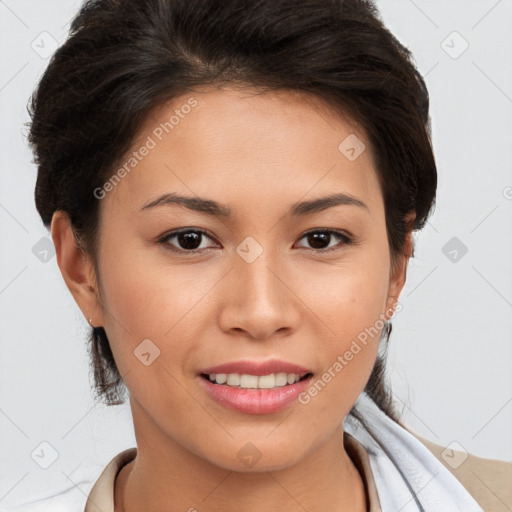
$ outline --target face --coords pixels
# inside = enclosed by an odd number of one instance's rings
[[[154,111],[141,130],[130,152],[137,154],[114,179],[99,192],[101,213],[98,258],[101,308],[90,298],[75,295],[86,317],[105,327],[117,365],[128,389],[136,428],[156,450],[165,442],[221,467],[238,471],[250,471],[240,455],[252,443],[263,457],[256,468],[266,470],[289,467],[327,443],[340,426],[367,382],[376,358],[383,318],[388,318],[403,285],[404,272],[391,270],[382,194],[367,137],[350,121],[331,114],[319,100],[289,92],[258,94],[226,88],[185,95]],[[299,383],[268,389],[243,391],[200,375],[227,362],[236,366],[213,373],[261,375],[283,373],[308,373]],[[363,334],[373,327],[380,331],[362,343]],[[259,367],[249,365],[277,360],[277,366]],[[197,198],[195,202],[172,202],[175,197]],[[337,193],[338,201],[316,202]],[[273,384],[272,377],[256,381],[264,386]]]

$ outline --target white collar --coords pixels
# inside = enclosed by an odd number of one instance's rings
[[[446,467],[417,439],[408,431],[388,417],[364,391],[357,399],[356,408],[370,428],[374,436],[350,413],[344,421],[344,430],[350,433],[364,446],[369,456],[383,512],[485,512],[464,487]],[[407,480],[411,489],[406,485]],[[391,458],[395,459],[396,466]]]

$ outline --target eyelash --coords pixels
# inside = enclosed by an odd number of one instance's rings
[[[298,239],[300,240],[310,235],[318,233],[329,234],[339,238],[342,242],[341,246],[337,245],[324,249],[318,249],[303,247],[302,248],[313,252],[324,253],[330,252],[334,250],[338,250],[355,243],[353,238],[340,231],[329,229],[317,229],[305,233]],[[173,231],[165,235],[158,240],[158,242],[165,246],[170,250],[184,254],[197,254],[202,252],[206,249],[186,250],[169,245],[169,240],[183,233],[197,233],[208,238],[215,241],[214,238],[205,231],[200,229],[186,228],[181,228],[183,229]]]

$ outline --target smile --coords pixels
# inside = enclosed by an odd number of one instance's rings
[[[310,375],[310,372],[303,375],[292,373],[283,373],[263,375],[258,376],[256,375],[232,373],[219,373],[217,374],[214,373],[210,374],[202,374],[203,378],[207,378],[212,382],[221,385],[226,385],[231,387],[247,389],[272,389],[277,387],[281,387],[293,384]]]
[[[302,377],[298,374],[279,373],[259,376],[247,374],[200,374],[198,378],[199,384],[209,397],[219,404],[229,409],[248,414],[271,414],[281,410],[295,402],[300,394],[307,390],[313,377],[313,373],[307,373]],[[218,384],[217,379],[223,382]],[[283,382],[286,376],[286,383]],[[288,379],[293,382],[288,383]]]

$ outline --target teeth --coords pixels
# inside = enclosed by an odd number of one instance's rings
[[[244,374],[209,374],[208,377],[210,381],[219,384],[226,384],[233,387],[238,387],[246,389],[271,389],[276,387],[280,387],[300,381],[300,374],[290,374],[282,373],[259,376]]]

